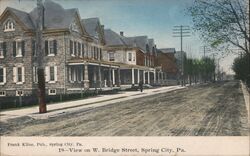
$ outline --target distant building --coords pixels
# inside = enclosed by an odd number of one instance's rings
[[[162,67],[162,71],[167,74],[167,79],[175,79],[177,78],[178,70],[176,62],[175,53],[175,48],[166,48],[162,49],[158,49],[157,51],[156,64],[157,66],[161,66]]]

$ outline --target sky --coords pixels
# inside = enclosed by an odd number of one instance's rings
[[[73,8],[78,8],[81,18],[99,17],[102,25],[104,23],[105,28],[109,28],[117,32],[123,31],[125,36],[135,36],[146,35],[150,38],[154,38],[157,48],[174,48],[178,51],[180,51],[180,38],[174,36],[173,32],[174,26],[184,25],[186,26],[190,26],[190,37],[183,38],[183,50],[191,57],[199,57],[203,56],[203,48],[204,44],[200,38],[198,33],[192,30],[192,19],[187,13],[187,7],[192,6],[193,0],[52,0],[60,4],[66,9]],[[7,6],[28,12],[30,12],[36,5],[36,0],[0,0],[0,15]],[[232,73],[231,67],[234,57],[228,56],[223,59],[220,59],[220,66],[228,73]]]

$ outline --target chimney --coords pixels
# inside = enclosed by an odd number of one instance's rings
[[[124,32],[122,31],[120,31],[120,36],[124,36]]]

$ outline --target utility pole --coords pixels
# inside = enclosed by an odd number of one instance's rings
[[[183,45],[183,37],[190,37],[190,30],[189,26],[186,26],[181,25],[177,26],[174,26],[173,32],[174,36],[172,37],[180,37],[181,41],[181,76],[182,86],[185,85],[184,80],[184,60],[183,47],[182,49]]]
[[[38,90],[39,108],[39,113],[46,113],[47,111],[45,97],[45,83],[44,64],[44,56],[42,35],[44,26],[44,9],[42,0],[37,0],[37,4],[38,16],[36,23],[36,48],[38,67],[37,73],[38,77]]]

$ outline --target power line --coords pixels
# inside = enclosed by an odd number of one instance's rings
[[[180,25],[178,26],[174,26],[173,32],[174,36],[172,37],[179,37],[181,40],[181,69],[182,85],[183,85],[184,76],[184,72],[183,61],[184,61],[183,54],[183,37],[190,37],[190,30],[189,26]]]

